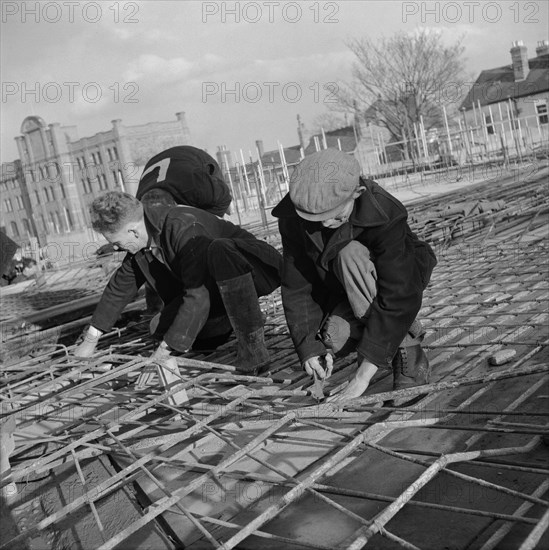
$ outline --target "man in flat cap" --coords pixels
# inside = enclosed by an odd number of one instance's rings
[[[371,180],[361,177],[359,164],[354,157],[335,149],[326,149],[305,157],[291,175],[289,192],[273,210],[273,215],[278,218],[283,247],[282,297],[285,314],[292,339],[305,371],[322,379],[329,377],[333,367],[333,359],[357,350],[357,369],[349,384],[335,399],[357,398],[365,391],[378,368],[392,368],[394,378],[393,389],[399,389],[428,383],[430,370],[427,358],[421,347],[424,332],[416,318],[421,306],[423,294],[437,260],[431,247],[416,236],[408,226],[406,209],[399,201]]]

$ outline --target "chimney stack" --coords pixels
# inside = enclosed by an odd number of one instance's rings
[[[514,75],[515,82],[526,79],[529,71],[528,59],[527,52],[527,48],[524,46],[522,41],[516,41],[512,43],[512,47],[510,51],[512,59],[512,64]]]
[[[297,124],[298,122],[297,130],[300,146],[304,151],[305,149],[305,142],[303,134],[303,123],[301,122],[301,118],[299,114],[297,116]]]
[[[218,150],[216,153],[217,160],[220,167],[224,175],[234,167],[232,160],[231,153],[224,144],[223,146],[218,146]]]
[[[264,148],[263,141],[261,140],[256,140],[255,143],[257,148],[259,152],[259,156],[262,157],[263,157],[264,153]]]
[[[549,54],[549,40],[545,40],[541,41],[538,41],[536,49],[536,54],[539,58],[539,56]]]

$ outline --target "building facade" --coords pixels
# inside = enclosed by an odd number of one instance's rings
[[[517,153],[535,150],[541,147],[546,148],[549,137],[549,41],[545,40],[537,44],[535,57],[529,59],[527,48],[521,40],[513,43],[510,51],[511,64],[482,71],[460,107],[461,115],[459,123],[468,132],[476,132],[469,141],[471,146],[481,140],[487,150],[508,149]]]
[[[27,117],[22,123],[20,136],[16,137],[19,159],[11,163],[2,163],[1,184],[2,218],[0,224],[9,236],[21,245],[29,244],[31,238],[36,238],[41,246],[45,245],[49,236],[85,230],[89,225],[89,206],[95,197],[108,190],[122,190],[135,195],[142,170],[148,159],[164,149],[178,145],[190,145],[190,134],[184,112],[176,113],[176,121],[156,122],[134,126],[124,126],[121,120],[113,120],[111,129],[89,137],[79,138],[76,126],[62,126],[58,123],[48,124],[40,117],[34,116]]]

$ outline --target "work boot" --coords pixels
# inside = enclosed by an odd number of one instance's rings
[[[399,347],[397,352],[392,362],[393,372],[393,390],[399,390],[429,383],[431,370],[427,357],[420,344],[416,344],[408,347]]]
[[[229,319],[237,339],[237,372],[248,375],[256,375],[260,374],[268,369],[270,359],[268,350],[265,345],[264,332],[264,322],[251,272],[231,279],[217,282],[218,287]]]

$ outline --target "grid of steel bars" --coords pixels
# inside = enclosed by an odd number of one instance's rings
[[[2,547],[26,539],[87,506],[101,531],[103,524],[95,503],[124,486],[139,482],[152,500],[142,517],[103,543],[102,549],[113,548],[163,514],[191,543],[206,539],[213,548],[234,548],[253,536],[253,547],[264,547],[361,548],[383,537],[404,548],[421,548],[420,541],[401,535],[393,519],[405,509],[427,509],[485,519],[483,549],[493,548],[517,526],[529,526],[520,548],[534,548],[548,527],[546,469],[503,458],[534,452],[547,434],[546,414],[539,405],[547,379],[548,310],[549,286],[547,279],[547,188],[535,182],[517,188],[490,186],[477,196],[506,201],[503,211],[435,221],[425,227],[425,236],[437,247],[440,262],[419,314],[427,330],[425,345],[434,369],[434,383],[429,387],[391,393],[387,373],[379,373],[367,395],[343,405],[314,403],[288,338],[278,296],[272,296],[262,304],[269,315],[267,333],[274,364],[267,378],[238,376],[230,364],[235,359],[230,344],[215,353],[178,357],[181,382],[168,389],[133,390],[135,375],[148,365],[146,355],[150,348],[142,332],[125,331],[105,337],[105,352],[89,362],[76,360],[63,349],[4,368],[1,392],[3,417],[16,417],[11,475],[3,476],[2,487],[71,461],[79,475],[81,462],[105,453],[119,461],[121,470],[96,486],[88,486],[82,476],[82,494]],[[325,481],[373,452],[419,468],[401,491],[387,493],[359,490]],[[414,499],[416,494],[443,475],[508,496],[517,504],[512,514]],[[316,499],[315,503],[356,527],[324,543],[313,535],[287,537],[269,526],[289,509],[298,511],[304,497]],[[493,467],[540,477],[535,491],[521,491],[451,467],[460,463],[473,463],[483,471]],[[416,430],[459,435],[453,438],[451,448],[396,448],[390,435]],[[235,507],[228,518],[217,513],[223,493],[233,490],[236,483],[243,487],[258,483],[269,488]],[[333,392],[343,385],[352,370],[353,357],[339,362],[331,383]],[[384,504],[367,517],[342,504],[350,499]],[[514,350],[515,356],[504,366],[487,367],[487,358],[500,350]],[[311,456],[294,466],[283,465],[282,457],[296,446]],[[166,404],[166,397],[185,387],[191,400],[180,408]],[[49,432],[29,438],[25,430],[43,419],[53,425]],[[418,220],[432,210],[432,201],[427,201],[412,210]],[[39,458],[25,458],[39,445],[45,450]],[[176,483],[163,477],[166,471],[180,473]],[[501,385],[514,379],[519,393]],[[506,437],[487,444],[485,437],[496,434]],[[207,499],[214,483],[217,503]],[[393,406],[380,408],[377,403],[393,399]],[[535,516],[527,514],[533,506],[543,510]],[[206,452],[204,461],[195,451],[200,448]]]

